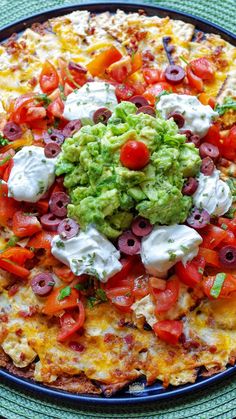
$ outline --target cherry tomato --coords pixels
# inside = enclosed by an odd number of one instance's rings
[[[219,217],[218,220],[218,225],[222,228],[226,225],[230,231],[231,230],[235,235],[236,233],[236,218],[232,219],[228,219],[223,217]]]
[[[12,228],[13,232],[16,236],[21,237],[31,236],[36,233],[42,230],[42,227],[36,216],[27,215],[22,211],[18,211],[14,214],[13,219],[13,223]]]
[[[53,272],[62,280],[67,283],[70,283],[77,278],[73,273],[70,268],[65,265],[61,265],[63,266],[59,266],[53,267]]]
[[[175,304],[178,299],[179,293],[179,286],[180,286],[178,278],[174,275],[172,278],[167,281],[165,290],[163,290],[153,289],[156,302],[156,307],[155,312],[157,315],[160,313],[167,311]]]
[[[120,101],[124,101],[129,100],[133,95],[134,97],[134,89],[131,87],[125,84],[118,84],[116,87],[115,91],[117,99]]]
[[[49,93],[56,89],[58,87],[59,83],[59,77],[56,69],[52,63],[51,63],[47,60],[44,64],[41,72],[39,78],[39,82],[41,89],[44,93]]]
[[[97,55],[87,64],[87,68],[89,71],[93,76],[97,76],[105,72],[106,69],[114,63],[121,59],[122,58],[122,54],[120,53],[116,47],[113,46],[108,49],[102,52]]]
[[[139,299],[142,298],[150,293],[149,281],[149,277],[147,274],[143,274],[141,275],[136,277],[133,281],[133,287],[132,294],[133,294],[135,298]]]
[[[164,82],[165,80],[165,79],[164,75],[162,71],[158,69],[144,68],[143,71],[143,76],[147,84],[154,84],[158,82]]]
[[[208,249],[201,247],[200,246],[198,256],[202,256],[204,259],[206,263],[206,265],[209,265],[215,267],[220,267],[219,255],[217,251],[210,249]]]
[[[78,300],[76,308],[72,311],[64,313],[60,318],[60,324],[61,328],[58,335],[58,340],[59,342],[63,342],[69,337],[79,330],[83,326],[85,319],[85,311],[83,303],[79,300]]]
[[[46,109],[42,106],[29,106],[24,117],[24,121],[21,122],[29,122],[41,120],[46,117]]]
[[[228,135],[227,137],[223,139],[221,150],[221,156],[232,161],[235,161],[236,157],[236,125],[234,125],[230,130]]]
[[[146,144],[140,141],[130,140],[125,143],[121,149],[120,156],[120,160],[123,166],[124,166],[132,170],[140,170],[144,168],[149,162],[150,158],[150,154]]]
[[[186,72],[188,80],[189,85],[193,88],[197,90],[197,92],[202,92],[203,90],[203,82],[201,78],[194,74],[190,66],[188,65],[186,68]]]
[[[149,102],[152,105],[154,105],[159,94],[164,90],[170,91],[174,90],[173,86],[171,85],[167,82],[161,82],[154,84],[146,89],[143,95]]]
[[[209,225],[203,228],[200,233],[203,239],[203,241],[201,245],[203,248],[212,249],[213,249],[219,245],[227,236],[227,232],[223,229],[214,225],[210,224]]]
[[[236,291],[236,277],[230,274],[226,274],[226,277],[222,286],[221,291],[218,297],[219,298],[226,298],[231,296],[231,293]],[[204,293],[206,294],[209,299],[213,299],[215,297],[212,297],[210,293],[215,280],[215,276],[207,276],[209,277],[204,277],[203,283],[202,284]]]
[[[15,99],[12,106],[12,110],[10,113],[10,120],[14,121],[14,122],[19,124],[23,122],[25,122],[25,116],[27,112],[28,106],[33,103],[34,103],[35,99],[35,94],[33,93],[29,93],[22,95]]]
[[[159,321],[153,325],[153,329],[156,335],[162,340],[169,344],[176,345],[178,342],[180,337],[183,332],[183,325],[182,321],[174,320],[161,320],[163,321]]]
[[[203,274],[205,266],[205,261],[203,257],[202,256],[198,256],[191,261],[186,263],[185,267],[182,262],[178,262],[175,266],[175,271],[179,279],[185,284],[193,288],[194,287],[200,282],[203,276]]]
[[[71,288],[71,292],[70,295],[60,300],[58,298],[60,294],[60,291],[65,287],[64,285],[57,288],[54,288],[50,295],[47,298],[45,305],[43,309],[43,313],[50,315],[52,315],[61,311],[64,310],[73,308],[77,306],[77,302],[79,297],[79,293],[75,288]]]
[[[191,64],[189,64],[194,74],[201,79],[204,80],[212,81],[214,78],[214,71],[213,67],[211,63],[207,58],[203,57],[195,59],[194,60],[189,63]]]
[[[133,73],[140,69],[142,66],[142,55],[141,53],[137,51],[131,58],[132,72]]]
[[[36,204],[37,209],[41,216],[42,215],[48,213],[49,209],[49,201],[46,199],[43,199],[39,200]]]

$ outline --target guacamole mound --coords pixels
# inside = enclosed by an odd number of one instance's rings
[[[78,221],[83,230],[88,224],[94,224],[99,231],[110,238],[116,238],[129,227],[134,216],[140,215],[150,220],[151,224],[163,224],[167,225],[184,222],[192,205],[191,197],[182,195],[181,190],[186,177],[194,176],[198,173],[201,161],[198,151],[192,143],[185,143],[186,137],[178,133],[178,128],[173,119],[166,120],[141,113],[136,114],[137,109],[135,105],[129,102],[121,102],[115,109],[106,127],[102,123],[84,126],[71,138],[66,139],[62,147],[62,152],[59,157],[56,169],[56,176],[65,175],[64,184],[69,192],[71,202],[68,206],[68,215]],[[135,171],[122,166],[120,159],[120,149],[130,139],[144,142],[150,151],[150,162],[143,170]]]

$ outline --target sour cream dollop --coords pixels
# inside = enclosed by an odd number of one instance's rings
[[[68,120],[83,119],[92,119],[94,112],[100,108],[105,107],[113,111],[118,102],[117,101],[115,93],[115,88],[111,84],[104,82],[88,82],[79,89],[75,91],[68,95],[66,100],[65,105],[63,116]]]
[[[218,115],[218,113],[212,110],[212,108],[208,105],[203,105],[195,96],[187,95],[181,95],[173,93],[173,94],[164,95],[160,97],[160,99],[156,105],[156,109],[161,112],[161,114],[166,120],[172,112],[178,112],[183,115],[185,121],[184,126],[180,129],[185,130],[191,130],[193,134],[199,135],[200,139],[205,136],[209,128],[212,123],[212,119]]]
[[[43,148],[35,146],[25,146],[18,152],[17,152],[13,158],[13,165],[8,182],[8,196],[13,198],[18,201],[37,202],[45,193],[55,181],[55,170],[56,158],[49,158],[45,157],[44,150]]]
[[[220,172],[216,168],[210,176],[205,176],[204,174],[200,173],[198,180],[199,182],[198,187],[196,191],[193,196],[193,200],[194,204],[197,208],[202,208],[208,211],[209,214],[213,215],[220,216],[224,214],[228,211],[232,204],[232,195],[229,187],[227,183],[220,179]]]
[[[80,231],[78,235],[68,240],[62,240],[58,234],[52,240],[52,251],[53,256],[68,266],[75,275],[88,274],[92,275],[98,278],[101,282],[105,282],[116,273],[120,271],[122,267],[121,263],[119,262],[120,252],[114,247],[112,243],[96,230],[93,226],[89,226],[85,232]]]
[[[183,261],[184,264],[193,259],[198,253],[198,249],[202,239],[200,235],[193,229],[184,225],[177,225],[166,226],[155,226],[152,232],[146,237],[142,239],[141,250],[141,255],[142,261],[149,274],[161,277],[165,277],[167,274],[169,269],[179,261]]]

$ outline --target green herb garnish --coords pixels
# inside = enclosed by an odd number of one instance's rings
[[[36,100],[41,101],[39,102],[43,102],[44,106],[46,107],[53,101],[45,94],[38,94],[36,98]]]
[[[9,142],[9,141],[0,134],[0,146],[4,146],[10,143]]]
[[[69,286],[64,287],[66,288],[61,289],[59,295],[58,294],[58,299],[59,301],[67,297],[71,294],[71,287]]]
[[[90,296],[92,297],[88,297],[87,300],[87,304],[90,309],[94,308],[94,306],[97,300],[96,297]]]
[[[105,292],[102,288],[98,288],[96,291],[96,296],[100,301],[104,302],[108,301],[108,299]]]
[[[226,97],[222,105],[217,104],[215,107],[215,111],[221,116],[225,114],[228,110],[236,110],[236,100],[235,100],[231,97]]]
[[[4,165],[7,161],[9,161],[12,157],[13,156],[9,155],[7,156],[3,159],[0,161],[0,167]]]
[[[226,274],[224,273],[218,273],[216,276],[212,288],[211,286],[210,295],[214,298],[218,298],[222,289],[226,276]]]

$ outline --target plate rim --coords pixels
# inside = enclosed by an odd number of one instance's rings
[[[158,401],[166,399],[176,398],[182,395],[187,395],[193,391],[195,392],[225,379],[236,373],[236,365],[234,366],[229,366],[223,371],[199,381],[174,388],[161,393],[146,395],[138,395],[122,396],[118,398],[114,396],[107,398],[103,396],[72,393],[58,389],[49,387],[38,382],[15,375],[3,368],[0,368],[0,375],[6,383],[8,382],[12,383],[22,390],[30,390],[32,393],[44,396],[48,396],[57,400],[61,399],[65,402],[79,402],[103,405],[118,405],[123,403],[132,404]],[[61,7],[47,8],[38,13],[28,15],[0,28],[0,42],[2,42],[15,32],[19,32],[25,29],[34,22],[44,21],[55,16],[62,16],[73,11],[78,10],[94,9],[113,10],[120,8],[126,11],[134,11],[140,9],[146,9],[148,12],[153,13],[160,11],[161,14],[172,15],[185,21],[193,22],[197,26],[206,25],[209,29],[208,33],[219,33],[227,41],[236,46],[236,34],[206,19],[186,13],[174,8],[168,8],[159,6],[154,4],[138,2],[133,3],[116,1],[102,3],[98,1],[86,1],[81,4],[69,4]]]

